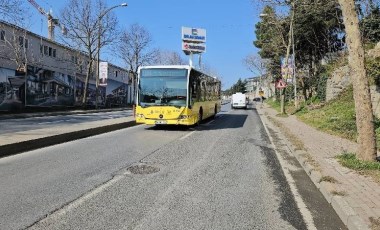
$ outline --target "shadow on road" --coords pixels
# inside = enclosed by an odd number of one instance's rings
[[[249,115],[243,114],[219,114],[214,118],[210,118],[203,120],[199,126],[195,125],[196,126],[191,126],[169,125],[158,125],[144,128],[147,130],[158,131],[179,131],[200,130],[198,131],[205,130],[228,129],[235,128],[239,128],[243,127],[244,124],[248,116]]]

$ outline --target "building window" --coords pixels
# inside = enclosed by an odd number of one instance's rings
[[[5,41],[5,32],[6,31],[2,30],[0,32],[0,40]]]
[[[115,76],[117,79],[118,75],[118,71],[115,71]]]
[[[49,47],[49,56],[52,56],[52,49],[53,48]]]
[[[48,52],[48,46],[44,46],[44,55],[48,55],[49,50]]]
[[[20,47],[23,47],[24,45],[24,38],[21,36],[19,36],[19,43]]]
[[[52,55],[55,59],[56,55],[56,49],[53,49],[52,54]]]
[[[73,56],[71,56],[71,62],[74,63],[75,61],[75,57]]]
[[[43,45],[40,45],[40,54],[43,55]]]
[[[25,48],[28,49],[29,44],[28,39],[25,39],[24,45],[25,43]]]

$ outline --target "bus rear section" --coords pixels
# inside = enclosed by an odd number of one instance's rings
[[[234,109],[240,108],[247,109],[247,106],[248,102],[245,94],[241,93],[236,93],[232,95],[231,102],[231,108]]]

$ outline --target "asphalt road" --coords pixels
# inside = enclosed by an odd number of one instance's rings
[[[62,126],[82,123],[107,119],[113,119],[123,117],[132,116],[132,110],[122,110],[124,111],[105,112],[93,113],[79,114],[75,114],[52,116],[47,116],[24,118],[12,119],[8,119],[0,120],[0,134],[4,134],[12,132],[24,131],[31,130],[41,129],[51,127],[58,127]]]
[[[276,153],[255,110],[239,110],[229,111],[229,105],[225,105],[215,120],[207,121],[200,126],[189,129],[166,127],[137,126],[117,131],[0,159],[0,229],[209,229],[344,229],[329,205],[323,201],[311,186],[307,178],[297,174],[296,183],[299,188],[307,187],[310,191],[304,188],[299,196],[308,198],[304,203],[309,204],[310,200],[319,204],[306,210],[298,208],[294,196],[277,159]],[[308,213],[312,213],[312,221],[308,220]],[[320,221],[327,222],[327,225],[318,225]]]

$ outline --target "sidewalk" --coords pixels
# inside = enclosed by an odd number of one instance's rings
[[[288,139],[287,144],[290,149],[313,181],[327,200],[333,207],[343,222],[350,229],[380,229],[380,225],[373,225],[369,219],[380,219],[380,184],[374,182],[371,178],[360,175],[354,171],[340,165],[334,157],[344,152],[356,152],[357,144],[348,140],[319,131],[298,120],[296,116],[292,115],[288,117],[277,117],[278,112],[264,104],[264,107],[257,106],[257,110],[265,125],[280,131]],[[337,182],[333,183],[333,180],[325,180],[328,176],[334,178]],[[299,145],[293,144],[298,141]],[[293,136],[291,141],[289,136]]]
[[[55,127],[50,127],[46,128],[0,134],[0,157],[3,157],[52,145],[66,142],[87,137],[128,127],[135,125],[135,118],[131,116],[126,117],[78,123]],[[33,116],[39,116],[62,115],[61,113],[56,113],[52,114],[48,113],[35,113],[31,114],[22,114],[26,117]],[[64,114],[84,113],[91,111],[73,111]],[[98,112],[107,112],[103,110]]]
[[[108,112],[119,111],[128,110],[132,110],[132,108],[130,107],[121,107],[123,108],[118,108],[100,109],[82,110],[84,109],[68,110],[56,111],[36,112],[16,113],[0,113],[0,120],[11,119],[28,118],[32,117],[53,116],[63,115],[78,114],[95,113]]]

